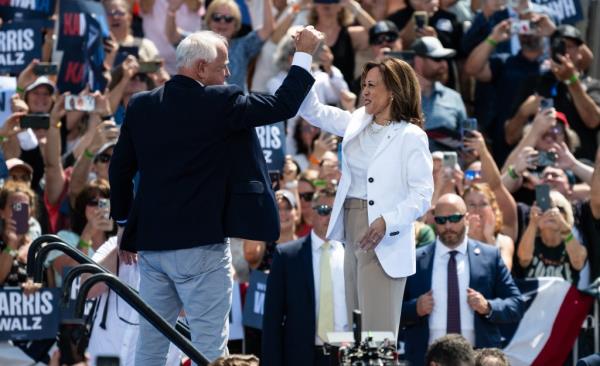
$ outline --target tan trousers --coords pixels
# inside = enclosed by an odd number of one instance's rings
[[[352,313],[354,309],[359,309],[362,314],[362,331],[383,331],[392,332],[397,340],[401,312],[402,302],[406,278],[392,278],[385,273],[373,249],[366,252],[359,248],[358,243],[368,229],[368,222],[367,201],[348,197],[344,204],[345,251],[344,268],[346,301],[349,320],[349,324],[352,324]]]

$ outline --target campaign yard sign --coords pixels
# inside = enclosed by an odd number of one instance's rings
[[[4,24],[0,29],[0,73],[6,73],[17,74],[23,70],[34,58],[41,58],[41,53],[43,41],[42,34],[39,30],[42,26],[41,21],[24,21],[20,22]]]
[[[44,288],[31,295],[25,295],[21,289],[13,288],[0,289],[0,341],[13,340],[31,340],[55,338],[57,333],[60,319],[59,301],[60,297],[60,289],[54,288]]]
[[[561,25],[563,23],[574,24],[579,21],[583,20],[583,13],[581,5],[580,0],[532,0],[534,3],[548,8],[548,12],[552,14]]]
[[[0,15],[5,21],[9,20],[18,21],[28,19],[44,19],[49,17],[53,14],[57,0],[0,0]]]
[[[258,329],[262,329],[262,323],[264,311],[264,303],[267,286],[267,281],[268,275],[261,271],[253,271],[250,273],[249,286],[246,295],[246,299],[243,310],[243,325]]]
[[[16,93],[16,77],[0,76],[0,127],[2,126],[11,114],[11,100],[12,96]]]
[[[281,172],[283,168],[285,151],[285,129],[284,122],[280,122],[270,125],[256,127],[255,131],[263,152],[264,157],[267,164],[268,170],[279,171]]]
[[[106,80],[103,75],[104,50],[103,45],[103,39],[109,35],[105,12],[101,4],[97,2],[80,0],[61,1],[59,20],[59,31],[57,49],[65,51],[61,62],[57,86],[61,92],[79,93],[87,84],[93,91],[106,89]]]

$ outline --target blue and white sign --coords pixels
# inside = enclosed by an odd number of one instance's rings
[[[6,289],[0,289],[0,341],[11,340],[31,340],[55,338],[57,333],[60,319],[59,303],[60,293],[60,289],[52,288],[44,288],[30,295],[25,295],[21,289]]]

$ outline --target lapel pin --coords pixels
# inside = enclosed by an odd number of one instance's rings
[[[479,255],[481,251],[480,248],[475,248],[474,251],[475,254],[478,255]]]

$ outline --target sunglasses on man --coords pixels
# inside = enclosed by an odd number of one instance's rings
[[[226,15],[222,14],[214,13],[211,18],[213,22],[224,22],[228,24],[233,22],[235,19],[235,17],[230,15]]]
[[[95,160],[96,162],[105,163],[109,163],[111,159],[112,155],[103,153],[103,154],[98,155]]]
[[[453,223],[457,223],[461,221],[465,215],[463,214],[452,214],[454,215],[442,216],[436,216],[434,217],[435,223],[439,225],[443,225],[447,222]]]
[[[395,42],[398,38],[398,35],[394,34],[387,33],[385,34],[381,34],[376,37],[374,41],[375,46],[376,45],[381,45],[385,43],[391,43]]]
[[[315,207],[312,207],[319,216],[326,216],[330,215],[332,211],[332,207],[331,207],[327,205],[319,205]]]
[[[299,198],[305,202],[309,202],[313,199],[314,195],[315,192],[306,192],[302,193],[299,193]]]

